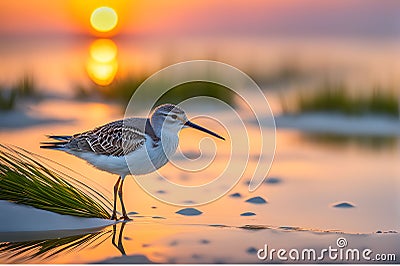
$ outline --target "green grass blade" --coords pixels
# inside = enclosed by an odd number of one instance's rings
[[[37,208],[62,214],[91,218],[110,218],[111,203],[101,194],[82,182],[57,170],[45,165],[39,160],[44,158],[21,149],[11,147],[0,144],[0,200],[4,200],[27,205]]]

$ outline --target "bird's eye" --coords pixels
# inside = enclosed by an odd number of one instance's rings
[[[177,119],[177,115],[171,115],[171,116],[173,119]]]

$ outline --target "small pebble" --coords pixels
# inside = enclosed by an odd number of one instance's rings
[[[257,196],[258,197],[249,198],[251,199],[246,200],[246,202],[256,204],[263,204],[267,203],[265,199],[261,197]]]
[[[240,216],[255,216],[256,214],[252,212],[243,212],[245,213],[241,213]]]
[[[182,209],[176,212],[178,214],[184,215],[187,216],[194,216],[201,215],[202,213],[202,212],[194,208],[184,208],[186,209]]]
[[[246,252],[250,254],[256,254],[258,251],[259,250],[254,247],[251,247],[247,249]]]
[[[340,202],[342,203],[337,203],[333,205],[333,207],[338,208],[351,208],[356,207],[352,204],[347,202]]]

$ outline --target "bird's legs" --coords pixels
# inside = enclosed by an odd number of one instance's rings
[[[114,186],[114,200],[113,213],[111,217],[111,220],[117,220],[116,210],[117,194],[119,186],[119,184],[122,178],[121,177],[120,175],[117,181]]]
[[[123,220],[129,221],[127,220],[131,220],[128,216],[126,212],[126,211],[123,200],[123,194],[122,190],[123,188],[124,178],[120,178],[122,179],[121,182],[118,192],[119,197],[120,199],[122,211],[122,215],[124,216],[120,217],[125,219]]]

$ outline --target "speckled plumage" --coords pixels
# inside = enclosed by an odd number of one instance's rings
[[[76,134],[72,136],[48,136],[53,139],[60,140],[59,142],[47,142],[41,148],[65,149],[75,152],[89,152],[100,155],[123,156],[135,151],[139,148],[144,145],[146,138],[146,134],[157,144],[160,140],[156,135],[149,119],[139,118],[130,118],[128,119],[115,121],[95,128],[95,129]]]

